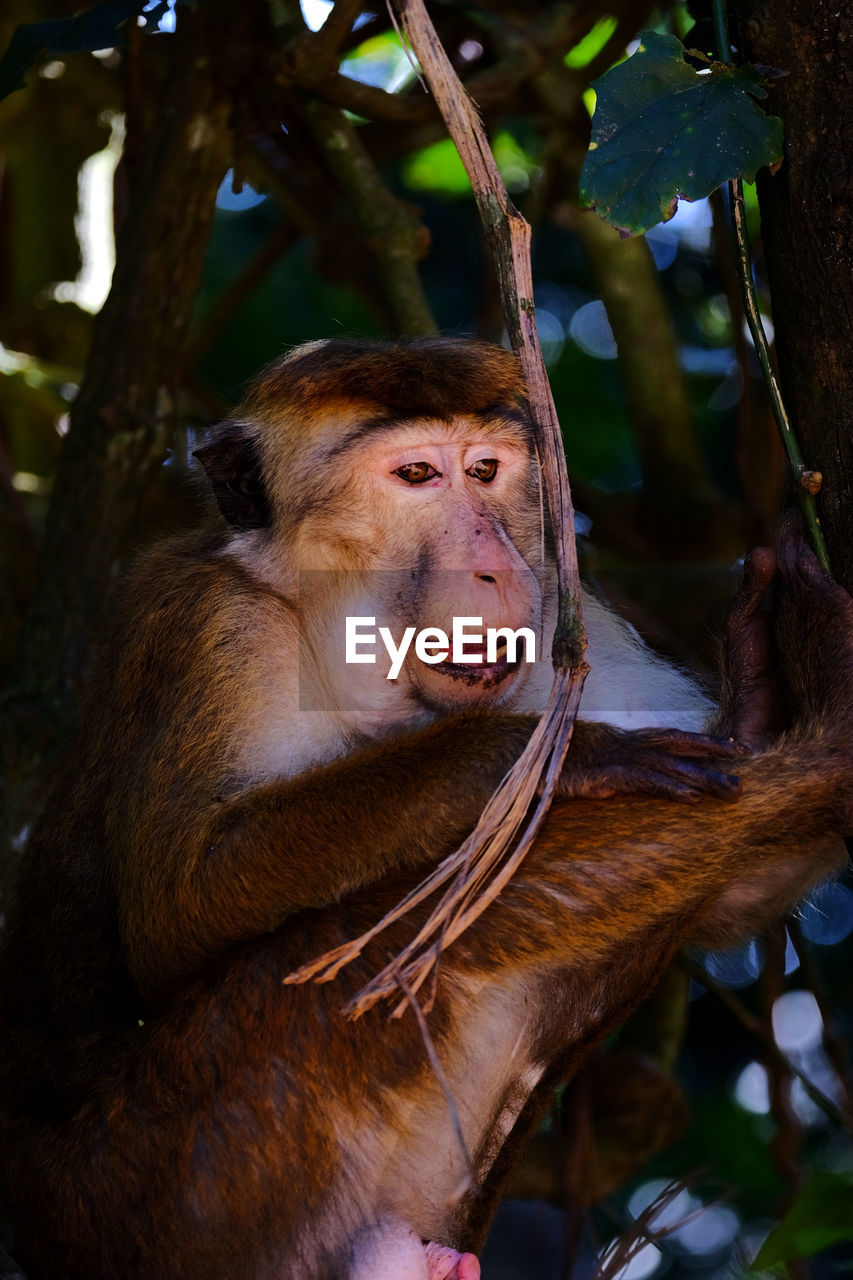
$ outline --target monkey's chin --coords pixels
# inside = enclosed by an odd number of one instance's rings
[[[459,664],[444,662],[434,665],[421,664],[417,684],[421,698],[429,706],[446,710],[455,710],[466,706],[499,701],[516,681],[520,665],[502,660],[492,664]]]

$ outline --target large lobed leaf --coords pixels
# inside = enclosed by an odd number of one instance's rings
[[[782,121],[763,112],[754,99],[766,96],[757,72],[749,64],[736,68],[714,63],[699,74],[684,61],[684,48],[674,36],[645,32],[636,53],[594,82],[597,98],[591,145],[580,179],[580,202],[583,207],[593,206],[604,219],[628,233],[638,233],[673,216],[679,199],[695,200],[707,196],[722,183],[736,176],[752,179],[759,168],[782,158]]]

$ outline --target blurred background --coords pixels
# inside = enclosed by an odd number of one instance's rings
[[[330,335],[391,336],[432,330],[505,341],[498,286],[462,166],[383,5],[315,0],[190,5],[155,2],[120,26],[109,12],[57,50],[57,31],[37,33],[27,83],[0,102],[0,668],[10,690],[3,705],[7,863],[14,862],[73,714],[86,671],[89,639],[112,580],[136,548],[195,519],[191,454],[205,429],[229,411],[256,370],[293,344]],[[504,181],[531,226],[538,327],[565,439],[584,574],[648,641],[714,686],[716,638],[746,550],[771,538],[787,489],[783,457],[737,294],[733,248],[722,197],[681,205],[673,220],[626,240],[576,201],[595,97],[589,83],[634,49],[642,27],[671,31],[705,52],[712,48],[707,6],[618,0],[435,3],[429,9],[450,55],[483,113]],[[792,1280],[837,1276],[853,1262],[853,1159],[849,1062],[853,893],[845,881],[822,890],[789,923],[737,952],[686,957],[634,1018],[565,1089],[514,1180],[483,1259],[485,1280],[581,1280],[601,1261],[624,1279],[739,1276],[793,1204],[780,1254]],[[0,22],[0,49],[18,24],[69,18],[75,7],[60,0],[7,0]],[[757,198],[746,188],[759,302],[773,334]],[[732,13],[736,35],[753,4]]]

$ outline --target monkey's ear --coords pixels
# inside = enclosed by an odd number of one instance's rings
[[[222,435],[194,452],[204,469],[210,482],[221,513],[232,527],[242,530],[265,527],[270,524],[270,508],[254,440],[238,430]]]

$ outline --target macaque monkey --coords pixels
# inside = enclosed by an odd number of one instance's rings
[[[395,923],[331,984],[283,985],[298,966],[368,929],[471,831],[488,797],[525,746],[546,694],[554,580],[519,367],[510,353],[470,341],[434,339],[383,346],[341,340],[299,348],[262,374],[232,418],[199,453],[220,508],[197,533],[155,546],[126,575],[79,732],[31,842],[4,937],[0,994],[0,1173],[29,1280],[476,1280],[476,1253],[509,1162],[551,1088],[643,998],[682,944],[732,945],[838,869],[853,804],[853,602],[824,575],[792,525],[777,551],[754,554],[725,632],[723,705],[707,737],[708,699],[594,600],[586,608],[592,670],[556,803],[523,867],[478,921],[446,951],[428,1027],[459,1115],[468,1161],[414,1016],[389,1021],[380,1008],[350,1023],[340,1008],[414,934],[419,911]],[[536,663],[475,640],[460,657],[439,644],[458,616],[539,638]],[[400,661],[393,679],[382,661],[346,663],[343,642],[347,617],[386,628]],[[758,603],[776,577],[772,628]],[[423,636],[403,649],[406,627]]]

